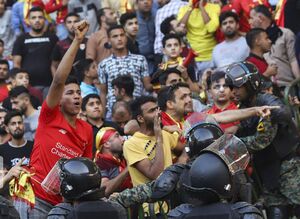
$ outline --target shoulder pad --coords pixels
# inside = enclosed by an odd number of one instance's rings
[[[175,188],[177,184],[181,174],[186,167],[182,164],[176,164],[171,166],[164,170],[160,176],[156,179],[154,184],[152,188],[152,192],[151,199],[155,200],[164,198],[172,192]]]
[[[176,207],[176,208],[171,210],[168,214],[168,218],[177,218],[181,216],[185,215],[191,212],[193,208],[193,205],[189,204],[181,204],[180,206]]]
[[[48,214],[48,218],[49,219],[49,217],[53,217],[57,216],[66,217],[70,212],[73,208],[73,206],[71,204],[67,203],[61,203],[53,207]]]
[[[232,204],[231,208],[236,211],[240,214],[244,215],[249,214],[253,214],[263,217],[262,214],[257,208],[250,204],[246,202],[238,202],[233,204]]]

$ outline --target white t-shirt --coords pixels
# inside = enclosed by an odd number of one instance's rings
[[[226,67],[231,64],[237,62],[243,61],[248,57],[250,50],[248,46],[244,37],[239,37],[239,38],[233,41],[224,41],[221,43],[217,44],[213,50],[213,62],[215,67],[219,68]]]

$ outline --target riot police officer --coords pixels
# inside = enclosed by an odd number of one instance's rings
[[[211,145],[202,151],[192,164],[187,175],[187,180],[183,183],[183,187],[188,197],[187,202],[170,211],[167,218],[195,218],[199,219],[204,218],[244,218],[259,219],[263,218],[260,211],[253,206],[245,202],[239,202],[234,204],[230,204],[224,201],[232,199],[236,191],[234,187],[234,178],[235,174],[245,169],[249,161],[249,154],[244,144],[236,137],[232,135],[223,135]]]
[[[101,187],[101,175],[100,170],[94,162],[86,158],[79,157],[68,160],[61,158],[49,173],[41,185],[49,194],[60,193],[66,201],[57,205],[49,212],[48,219],[81,218],[98,218],[100,214],[103,217],[108,217],[113,219],[126,218],[126,212],[121,208],[101,199],[104,195],[104,191]]]
[[[274,106],[280,106],[280,108],[272,111],[271,118],[272,126],[266,131],[265,138],[258,142],[256,141],[252,144],[247,144],[248,149],[253,152],[253,161],[260,180],[263,186],[263,195],[267,209],[268,218],[287,218],[287,203],[292,203],[295,207],[295,214],[300,218],[300,192],[299,183],[294,182],[299,182],[300,166],[300,161],[295,152],[299,141],[299,135],[293,121],[290,113],[288,109],[279,98],[267,93],[260,93],[261,82],[261,78],[255,66],[250,63],[245,62],[241,62],[229,66],[226,72],[226,81],[228,85],[232,87],[234,96],[241,104],[241,108],[256,106],[261,106],[265,105]],[[240,129],[237,136],[246,136],[253,135],[266,128],[260,124],[261,120],[257,116],[246,120],[241,121]]]

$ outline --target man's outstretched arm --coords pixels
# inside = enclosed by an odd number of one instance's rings
[[[46,100],[48,107],[52,108],[56,106],[59,102],[61,98],[64,88],[65,82],[72,68],[73,63],[81,42],[84,38],[85,35],[88,30],[89,25],[86,21],[82,21],[74,25],[75,33],[75,37],[70,47],[67,51],[65,55],[63,57],[54,75],[53,76],[53,80],[50,86],[48,94],[46,98]]]

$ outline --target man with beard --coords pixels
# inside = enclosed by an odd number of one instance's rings
[[[180,82],[174,85],[168,86],[161,89],[158,95],[158,105],[162,111],[161,113],[162,119],[162,124],[165,126],[173,126],[174,129],[180,133],[182,132],[184,119],[188,114],[193,112],[193,104],[190,90],[188,85]],[[170,131],[168,128],[166,130]],[[184,139],[181,140],[184,142]]]
[[[12,105],[12,109],[20,111],[24,116],[24,120],[25,132],[24,136],[26,140],[34,141],[35,134],[38,124],[38,119],[40,114],[40,110],[36,110],[32,104],[31,102],[31,98],[28,90],[23,86],[17,86],[10,91],[10,100]]]
[[[102,184],[105,188],[105,196],[109,196],[115,192],[119,192],[132,187],[131,181],[127,167],[126,161],[123,156],[123,147],[124,139],[117,130],[111,127],[105,127],[100,129],[96,136],[96,141],[97,153],[95,157],[95,161],[101,171],[102,179]]]
[[[158,108],[155,98],[150,96],[142,96],[137,98],[132,102],[131,107],[133,118],[136,119],[139,124],[140,129],[132,137],[125,141],[123,150],[125,159],[126,159],[133,185],[135,186],[149,182],[157,178],[164,169],[172,164],[172,156],[171,151],[177,148],[176,147],[178,142],[178,134],[176,133],[172,134],[162,130],[160,125],[161,121],[160,111]],[[155,204],[155,213],[159,212],[159,206]],[[147,209],[147,204],[144,205]]]
[[[0,102],[1,102],[6,98],[8,97],[9,88],[7,83],[6,82],[7,78],[8,80],[8,75],[9,65],[8,61],[4,60],[0,60]]]
[[[29,218],[45,218],[53,206],[62,201],[61,195],[50,195],[43,189],[40,183],[44,180],[48,173],[60,158],[65,158],[70,159],[76,157],[85,157],[92,158],[92,149],[93,139],[91,126],[84,121],[77,118],[81,108],[82,99],[78,81],[73,77],[67,77],[70,73],[76,54],[83,40],[89,26],[86,21],[82,21],[74,25],[75,37],[70,47],[61,61],[55,74],[45,101],[43,103],[40,114],[38,126],[36,132],[34,145],[30,159],[31,182],[35,195],[35,207],[29,211]]]
[[[87,41],[86,58],[92,59],[98,63],[100,62],[111,55],[111,52],[109,44],[107,44],[108,40],[107,31],[110,26],[117,24],[117,17],[116,13],[110,8],[106,7],[100,9],[97,16],[99,24],[100,24],[100,29],[96,32],[92,34],[89,38],[88,43]]]
[[[54,74],[62,58],[70,46],[74,38],[74,24],[80,21],[80,18],[78,14],[74,13],[68,13],[64,20],[64,24],[68,32],[68,36],[64,39],[57,42],[57,43],[53,49],[51,57],[52,62],[51,63],[51,69],[52,75]],[[81,60],[85,58],[85,51],[87,39],[85,38],[83,42],[81,43],[74,62]]]
[[[16,111],[10,111],[12,112],[8,112],[6,116],[5,115],[4,123],[6,127],[7,131],[11,136],[11,140],[4,144],[0,146],[0,154],[3,158],[4,166],[8,169],[9,169],[17,164],[19,160],[20,160],[24,157],[23,165],[28,165],[29,163],[31,151],[32,151],[33,143],[32,141],[27,141],[24,137],[24,124],[23,120],[22,115],[20,112]]]
[[[95,94],[90,94],[86,96],[85,96],[82,101],[81,109],[83,113],[86,117],[87,118],[87,122],[92,126],[93,132],[93,138],[94,140],[99,130],[104,127],[113,127],[117,129],[117,125],[112,122],[104,120],[103,117],[103,110],[101,101],[99,95]],[[95,140],[94,142],[93,147],[93,154],[95,154],[96,150]]]
[[[1,145],[9,141],[11,137],[7,132],[5,127],[4,120],[5,117],[7,113],[7,110],[6,110],[2,108],[0,108],[0,145]]]
[[[38,7],[35,7],[29,10],[29,21],[31,28],[30,32],[20,35],[15,42],[12,54],[13,56],[13,63],[15,68],[24,68],[29,72],[32,86],[36,86],[38,88],[43,91],[43,96],[45,97],[48,91],[49,86],[51,83],[52,77],[50,67],[51,63],[50,56],[53,49],[58,39],[56,35],[44,32],[45,20],[44,14],[42,9]]]
[[[217,44],[213,50],[213,60],[214,66],[219,68],[225,66],[229,65],[236,62],[243,61],[248,57],[249,53],[249,49],[246,42],[245,38],[239,35],[238,31],[239,29],[239,18],[237,14],[231,11],[226,11],[221,14],[219,18],[221,29],[225,36],[225,40],[221,43]]]

